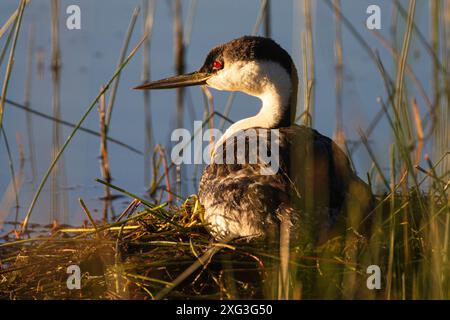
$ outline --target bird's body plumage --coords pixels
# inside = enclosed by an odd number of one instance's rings
[[[265,235],[271,231],[276,232],[280,221],[286,215],[294,226],[300,224],[315,232],[314,240],[318,240],[332,231],[345,205],[347,197],[351,197],[351,184],[360,192],[359,199],[366,201],[370,199],[370,192],[365,184],[354,173],[346,156],[338,146],[329,138],[306,126],[292,125],[293,126],[279,128],[279,170],[274,174],[261,174],[261,167],[268,167],[267,163],[249,163],[250,154],[256,150],[246,150],[245,163],[238,163],[236,149],[233,156],[234,163],[230,164],[213,162],[204,169],[199,188],[199,199],[205,209],[204,218],[209,227],[210,232],[216,239],[243,238],[249,239]],[[248,136],[243,129],[227,139],[227,143],[233,139],[243,136],[248,142]],[[264,139],[270,136],[265,128],[255,128],[256,134]],[[225,159],[227,149],[223,148],[220,158]]]

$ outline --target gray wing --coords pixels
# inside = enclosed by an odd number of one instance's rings
[[[371,192],[367,187],[354,173],[344,152],[329,138],[308,127],[295,125],[290,127],[279,129],[278,149],[279,157],[277,158],[279,170],[269,175],[261,174],[261,168],[270,166],[265,163],[252,163],[250,159],[256,154],[259,158],[258,147],[248,144],[248,130],[255,130],[258,137],[267,141],[267,150],[272,150],[269,129],[254,128],[242,131],[227,140],[234,139],[241,135],[246,143],[244,163],[236,163],[239,155],[238,149],[222,149],[218,156],[225,162],[227,153],[233,153],[233,163],[213,163],[207,166],[200,181],[199,198],[205,209],[205,217],[212,225],[216,224],[220,230],[214,233],[231,231],[237,233],[241,236],[258,235],[265,233],[268,228],[277,223],[280,210],[289,212],[306,213],[298,217],[305,224],[327,229],[336,222],[351,193],[352,186],[356,186],[362,190],[353,194],[367,194]]]

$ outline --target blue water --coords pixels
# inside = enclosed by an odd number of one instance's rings
[[[61,76],[61,113],[64,120],[76,122],[115,70],[126,31],[134,8],[141,5],[142,1],[104,0],[60,1],[60,44],[62,61]],[[199,68],[210,47],[252,32],[261,1],[239,1],[197,0],[191,39],[186,52],[186,72]],[[380,108],[376,100],[378,96],[386,98],[382,80],[374,64],[353,36],[343,26],[344,74],[343,103],[346,135],[350,139],[358,139],[357,127],[366,128]],[[34,59],[31,100],[32,108],[48,114],[52,113],[52,88],[50,64],[51,55],[50,40],[50,1],[32,0],[26,9],[15,55],[15,61],[7,97],[18,102],[23,103],[26,71],[27,41],[30,25],[35,29],[35,49],[44,53],[44,71],[42,79],[38,77],[36,59]],[[78,198],[82,197],[98,219],[101,215],[103,188],[93,180],[101,176],[99,168],[99,138],[79,132],[64,154],[67,183],[59,191],[67,195],[69,213],[56,213],[64,223],[78,224],[85,218],[78,205]],[[316,69],[314,127],[326,135],[332,136],[336,125],[335,63],[334,56],[335,23],[333,13],[322,0],[313,4],[313,20]],[[3,123],[10,142],[15,163],[18,168],[19,154],[15,136],[20,135],[27,159],[25,166],[25,181],[20,191],[20,217],[23,218],[38,184],[51,162],[52,122],[32,115],[37,165],[37,179],[33,182],[30,168],[25,113],[7,104]],[[129,89],[141,82],[142,54],[141,49],[125,68],[122,74],[113,112],[110,135],[144,151],[144,106],[143,93]],[[157,1],[150,53],[152,80],[174,74],[172,13],[168,1]],[[272,1],[272,37],[292,54],[301,74],[302,62],[300,46],[304,23],[301,12],[302,2],[290,1]],[[343,12],[374,50],[378,50],[387,70],[392,74],[393,68],[391,56],[373,34],[365,28],[366,9],[369,4],[378,4],[382,10],[382,35],[388,39],[392,8],[391,1],[343,0]],[[109,142],[109,156],[114,183],[137,194],[145,193],[144,157]],[[176,111],[175,92],[168,90],[151,93],[154,141],[169,147],[170,135],[174,127]],[[413,64],[418,77],[423,80],[426,91],[430,91],[431,62],[417,41],[413,40],[409,62]],[[187,102],[183,126],[192,130],[193,120],[202,120],[204,105],[200,87],[188,88],[187,101],[192,101],[192,109]],[[382,163],[387,167],[391,134],[384,119],[372,136],[372,147]],[[258,111],[259,103],[256,99],[237,93],[230,118],[236,120],[253,115]],[[33,213],[32,221],[45,223],[50,220],[51,189],[48,181]],[[68,30],[65,25],[67,15],[64,10],[73,3],[81,7],[81,30]],[[0,145],[0,198],[10,182],[6,152],[2,141]],[[362,146],[353,156],[359,175],[365,178],[372,162]],[[428,34],[428,1],[418,1],[416,20],[424,34]],[[18,1],[6,0],[0,3],[0,21],[2,25],[18,6]],[[183,169],[185,179],[181,192],[183,196],[196,192],[195,182],[190,182],[193,165]],[[215,108],[219,111],[223,111],[229,93],[213,91]],[[142,11],[129,46],[133,48],[142,36]],[[82,126],[98,130],[98,114],[95,108]],[[0,208],[0,219],[13,220],[15,208]],[[128,199],[114,201],[116,213],[126,206]],[[186,21],[190,1],[183,1],[183,15]],[[61,127],[62,142],[70,133],[72,129]],[[0,68],[0,78],[3,83],[6,62]],[[5,44],[5,34],[0,40],[0,48]],[[424,105],[421,97],[417,95],[419,107]]]

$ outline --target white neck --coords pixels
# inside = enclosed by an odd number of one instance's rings
[[[240,87],[235,91],[240,91],[259,98],[262,102],[260,110],[256,115],[236,122],[228,128],[224,134],[215,145],[215,149],[222,144],[228,138],[239,131],[257,127],[270,129],[271,128],[277,128],[288,112],[290,107],[290,100],[292,92],[292,85],[290,75],[277,63],[269,61],[262,61],[258,62],[248,62],[244,65],[237,65],[238,70],[234,70],[233,65],[230,71],[208,83],[209,85],[218,89],[227,90],[226,86]],[[239,80],[231,78],[230,74],[234,75],[239,74]],[[241,86],[236,86],[238,80]]]

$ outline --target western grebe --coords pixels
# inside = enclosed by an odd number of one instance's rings
[[[255,116],[240,120],[229,127],[215,146],[213,161],[204,169],[199,188],[199,200],[205,209],[204,216],[210,232],[216,240],[225,240],[266,236],[279,229],[280,224],[287,221],[290,232],[295,238],[304,236],[314,241],[327,237],[340,222],[345,220],[344,207],[350,202],[362,212],[367,211],[373,198],[370,189],[354,172],[346,155],[331,139],[308,127],[295,124],[298,78],[296,68],[289,54],[272,39],[253,36],[245,36],[213,48],[209,53],[202,67],[197,72],[145,83],[135,89],[163,89],[199,85],[203,85],[220,90],[239,91],[258,98],[262,101],[261,109]],[[279,165],[273,173],[261,171],[270,167],[267,163],[249,163],[250,154],[257,152],[249,141],[252,135],[258,138],[257,150],[263,140],[269,145],[275,143],[279,145]],[[230,149],[226,147],[239,139],[245,141],[246,150]],[[226,154],[233,153],[234,162],[224,161]],[[236,161],[240,152],[245,152],[245,162]],[[276,142],[270,133],[275,130]]]

